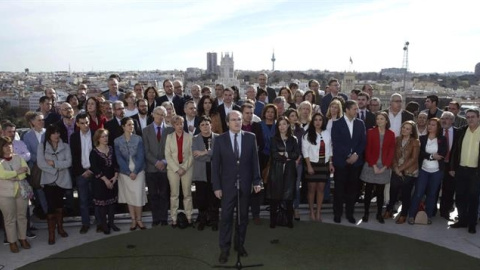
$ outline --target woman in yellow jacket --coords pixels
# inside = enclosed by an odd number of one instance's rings
[[[7,137],[0,137],[0,209],[4,216],[5,229],[11,252],[18,253],[19,249],[17,245],[17,239],[19,239],[22,248],[29,249],[30,245],[26,239],[27,223],[27,218],[26,216],[28,204],[28,199],[32,196],[32,191],[29,185],[25,180],[26,174],[29,170],[27,164],[24,159],[17,155],[13,155],[12,141]]]

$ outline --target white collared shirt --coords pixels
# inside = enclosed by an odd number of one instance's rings
[[[391,130],[395,133],[395,137],[397,137],[401,135],[402,116],[402,110],[401,110],[395,115],[389,110],[390,129]]]
[[[230,104],[230,108],[229,106],[228,108],[226,103],[224,103],[225,115],[229,115],[227,114],[231,112],[233,107],[233,103]]]
[[[454,140],[453,135],[454,137],[453,132],[453,126],[448,129],[448,136],[449,142],[448,140],[449,146],[449,151],[453,150],[452,149],[453,143],[453,138]],[[444,128],[442,136],[443,135],[445,134],[445,130]]]
[[[41,128],[43,129],[39,132],[38,132],[34,130],[35,134],[36,137],[38,142],[41,143],[42,136],[45,132],[45,128]]]
[[[239,132],[237,137],[237,141],[239,149],[239,156],[241,156],[241,148],[242,136],[242,132]],[[234,150],[235,148],[234,143],[235,133],[233,133],[233,132],[229,130],[230,140],[231,138],[232,149]]]
[[[147,125],[147,118],[148,118],[146,114],[143,118],[141,115],[142,114],[138,114],[139,118],[139,123],[141,127],[142,131]]]
[[[89,159],[90,153],[92,149],[92,141],[91,132],[89,129],[88,132],[84,134],[81,130],[80,132],[81,146],[81,159],[82,167],[85,169],[89,169],[91,165]]]
[[[351,137],[352,139],[353,135],[353,130],[355,118],[354,117],[351,121],[347,116],[343,117],[345,118],[345,121],[348,127]]]
[[[195,117],[191,120],[189,120],[187,116],[185,117],[187,124],[187,128],[190,134],[193,135],[196,129],[195,124]],[[191,133],[189,127],[191,126],[193,127],[193,131]]]

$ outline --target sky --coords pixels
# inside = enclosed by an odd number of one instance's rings
[[[69,70],[80,72],[97,71],[154,70],[183,70],[190,66],[206,69],[206,52],[229,52],[234,54],[235,69],[248,70],[268,70],[272,68],[271,57],[274,50],[276,59],[275,70],[303,70],[314,69],[336,71],[378,72],[383,68],[402,68],[404,42],[409,42],[409,72],[432,72],[473,71],[476,63],[480,61],[480,24],[476,2],[469,0],[446,1],[442,0],[354,0],[287,1],[274,0],[148,1],[134,1],[78,0],[72,1],[0,0],[0,71],[22,71],[28,67],[31,72]]]

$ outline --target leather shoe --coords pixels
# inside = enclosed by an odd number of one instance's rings
[[[237,251],[237,248],[235,248],[235,251],[239,252],[240,256],[243,257],[247,257],[248,255],[248,254],[244,247],[242,245]]]
[[[348,222],[354,224],[356,223],[356,221],[354,217],[347,217]]]
[[[89,228],[89,226],[83,225],[82,226],[80,230],[80,234],[86,234],[88,232]]]
[[[11,252],[14,253],[18,253],[19,251],[19,249],[16,242],[12,243],[9,243],[10,249]]]
[[[23,249],[30,249],[31,247],[31,246],[27,240],[25,239],[19,239],[20,244]]]
[[[463,224],[459,222],[457,222],[455,223],[450,225],[449,227],[452,228],[465,228],[468,226],[465,224]]]
[[[97,225],[96,232],[99,233],[103,232],[103,227],[101,225]]]
[[[228,260],[229,252],[225,251],[222,251],[219,257],[219,263],[221,264],[225,264]]]
[[[469,226],[468,231],[468,233],[472,234],[476,234],[476,227],[474,226]]]
[[[392,211],[389,210],[385,211],[385,212],[383,216],[384,219],[388,219],[393,217],[393,215]]]
[[[380,222],[378,223],[384,224],[385,222],[382,215],[381,214],[377,214],[376,219]]]
[[[161,221],[160,224],[162,226],[167,226],[168,224],[168,222],[166,221]]]
[[[341,217],[334,217],[334,222],[337,223],[341,223]]]
[[[110,224],[108,227],[112,230],[116,232],[120,231],[120,228],[118,227],[114,224]]]
[[[406,222],[406,216],[399,216],[399,217],[396,221],[395,223],[398,224],[402,224]]]
[[[363,223],[364,222],[368,222],[369,218],[369,216],[368,215],[364,215],[362,218]]]

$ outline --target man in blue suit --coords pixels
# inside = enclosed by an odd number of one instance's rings
[[[357,194],[358,180],[364,160],[364,153],[366,142],[366,136],[365,125],[363,121],[357,118],[358,106],[357,101],[349,100],[345,102],[346,111],[343,117],[333,123],[331,134],[332,140],[333,154],[332,161],[329,166],[330,171],[334,173],[335,188],[334,197],[334,223],[340,223],[343,212],[343,204],[345,201],[346,218],[351,223],[357,222],[353,216],[355,200]]]
[[[215,196],[221,200],[221,224],[219,233],[219,241],[221,252],[219,259],[220,264],[226,263],[228,259],[232,236],[233,215],[234,209],[237,205],[237,178],[239,181],[240,207],[239,211],[240,217],[240,225],[238,229],[238,235],[236,235],[235,248],[244,257],[249,255],[244,248],[248,217],[249,197],[253,186],[254,191],[257,193],[261,191],[261,180],[258,157],[256,138],[253,133],[242,131],[242,114],[237,111],[233,110],[227,114],[226,119],[230,130],[217,137],[213,150],[212,163],[212,184]]]

